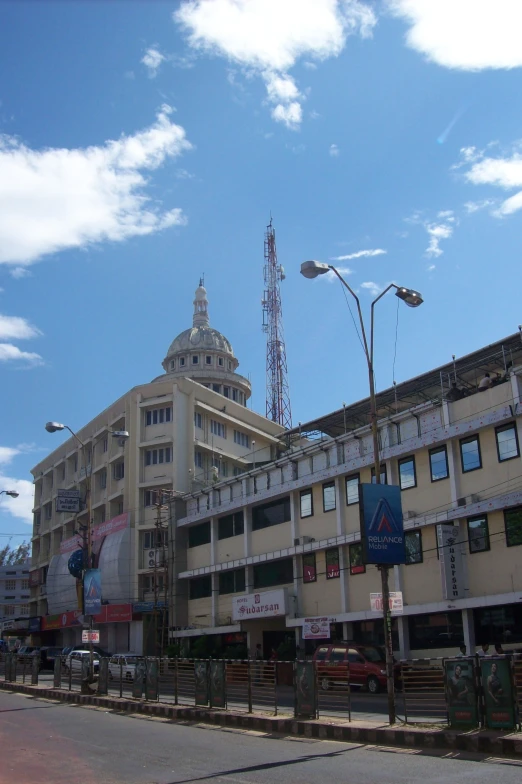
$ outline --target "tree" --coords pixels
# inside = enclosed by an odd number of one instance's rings
[[[0,548],[0,566],[11,566],[23,564],[30,556],[30,551],[31,547],[30,542],[23,542],[18,546],[14,548],[11,545],[9,541],[3,548]]]

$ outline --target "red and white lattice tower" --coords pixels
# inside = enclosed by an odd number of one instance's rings
[[[264,251],[265,260],[264,273],[264,282],[265,286],[264,297],[262,301],[263,311],[263,330],[267,335],[266,376],[266,418],[278,423],[286,428],[291,428],[292,424],[285,343],[283,329],[280,283],[285,277],[283,266],[278,264],[274,229],[271,220],[265,232]]]

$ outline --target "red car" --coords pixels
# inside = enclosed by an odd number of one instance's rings
[[[319,686],[326,691],[335,683],[341,683],[349,666],[349,681],[351,686],[357,686],[366,687],[370,693],[376,694],[382,689],[386,689],[386,672],[385,653],[383,649],[377,646],[356,644],[352,642],[337,642],[320,645],[316,650],[313,658],[318,666],[318,676]],[[400,678],[400,664],[394,664],[394,676],[396,684]]]

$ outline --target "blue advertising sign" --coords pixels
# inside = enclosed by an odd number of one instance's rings
[[[401,492],[398,486],[379,484],[364,484],[359,485],[361,526],[361,540],[363,547],[363,561],[367,564],[377,564],[392,565],[405,563],[405,550],[401,496]]]
[[[101,613],[102,609],[101,576],[101,570],[97,569],[89,569],[85,571],[84,580],[84,615],[97,615]]]

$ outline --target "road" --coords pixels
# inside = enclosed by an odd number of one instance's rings
[[[521,784],[522,765],[515,762],[488,760],[478,755],[463,757],[429,756],[411,751],[305,739],[264,736],[254,733],[176,724],[157,719],[121,715],[98,709],[55,703],[22,695],[0,692],[0,784],[41,784],[306,784],[313,781],[334,781],[339,784],[489,784],[496,780],[508,784]]]

